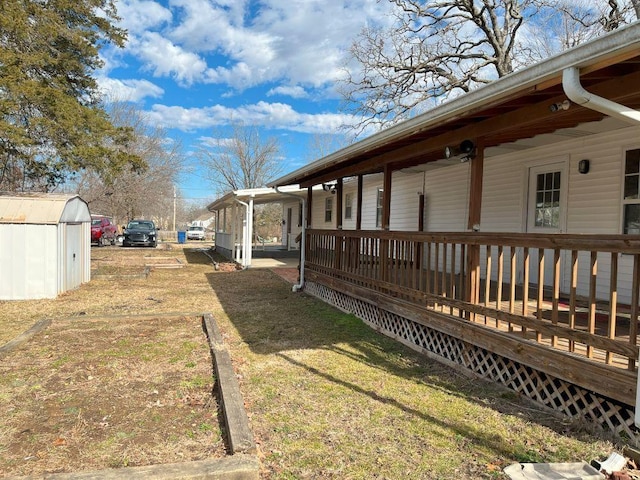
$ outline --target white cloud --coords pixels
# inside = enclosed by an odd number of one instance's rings
[[[309,96],[305,89],[300,86],[281,86],[274,88],[270,89],[266,94],[268,96],[280,95],[287,96],[298,99],[305,98]]]
[[[207,75],[208,68],[205,60],[195,53],[187,51],[155,32],[146,32],[133,46],[133,48],[141,59],[145,61],[146,69],[150,70],[156,77],[169,76],[175,79],[180,85],[187,86],[201,79]]]
[[[239,91],[267,82],[318,88],[332,86],[340,74],[344,53],[355,36],[370,17],[383,18],[387,3],[374,0],[264,0],[259,3],[246,0],[170,0],[166,8],[148,0],[125,0],[120,6],[124,26],[130,29],[130,42],[127,51],[143,62],[143,68],[157,76],[174,77],[182,86],[197,83],[221,83]]]
[[[246,124],[271,129],[283,129],[301,133],[322,134],[334,134],[344,125],[354,123],[354,118],[348,115],[329,113],[310,114],[297,112],[289,104],[277,103],[257,102],[259,103],[233,108],[217,105],[211,107],[195,108],[187,108],[179,106],[169,106],[157,104],[153,106],[149,115],[152,120],[159,125],[188,132],[217,126],[230,124],[234,119],[241,120]]]
[[[146,98],[159,98],[163,96],[164,90],[156,85],[144,79],[140,80],[133,79],[121,80],[104,77],[97,79],[100,89],[109,99],[136,102],[138,102]]]
[[[117,9],[118,15],[121,19],[119,26],[127,29],[130,35],[136,36],[150,29],[158,28],[171,22],[172,16],[171,11],[153,0],[120,0],[117,5]]]

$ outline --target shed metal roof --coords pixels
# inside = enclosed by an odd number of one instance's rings
[[[0,224],[6,223],[35,224],[52,224],[90,221],[90,216],[87,204],[77,195],[69,194],[0,192]]]

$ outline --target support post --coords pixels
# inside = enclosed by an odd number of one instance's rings
[[[340,231],[343,227],[343,180],[344,179],[340,178],[337,180],[336,187],[336,228]]]
[[[312,195],[313,191],[311,186],[309,186],[307,190],[306,214],[306,227],[311,229],[312,225]]]
[[[357,188],[357,202],[356,225],[356,230],[361,230],[362,226],[362,209],[363,187],[363,174],[358,175]]]
[[[478,231],[480,227],[481,216],[481,212],[484,154],[484,148],[481,142],[477,142],[475,156],[470,161],[471,178],[470,181],[469,205],[468,210],[469,212],[467,228],[472,231]],[[467,270],[467,288],[466,297],[468,302],[476,304],[479,300],[480,276],[480,245],[468,245]]]

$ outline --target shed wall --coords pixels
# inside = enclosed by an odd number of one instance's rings
[[[0,263],[2,267],[0,275],[0,300],[20,300],[42,298],[55,298],[59,289],[59,282],[57,261],[58,235],[58,225],[4,224],[0,226]]]

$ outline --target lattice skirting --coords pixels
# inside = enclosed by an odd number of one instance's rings
[[[620,438],[627,438],[637,444],[640,439],[640,434],[634,425],[634,407],[584,389],[569,382],[557,378],[454,337],[382,309],[366,301],[332,289],[316,282],[306,282],[304,291],[342,310],[355,315],[373,328],[421,352],[428,352],[430,357],[440,359],[449,365],[454,364],[459,368],[463,368],[478,376],[501,384],[543,406],[551,409],[573,419],[583,419],[594,422]]]

